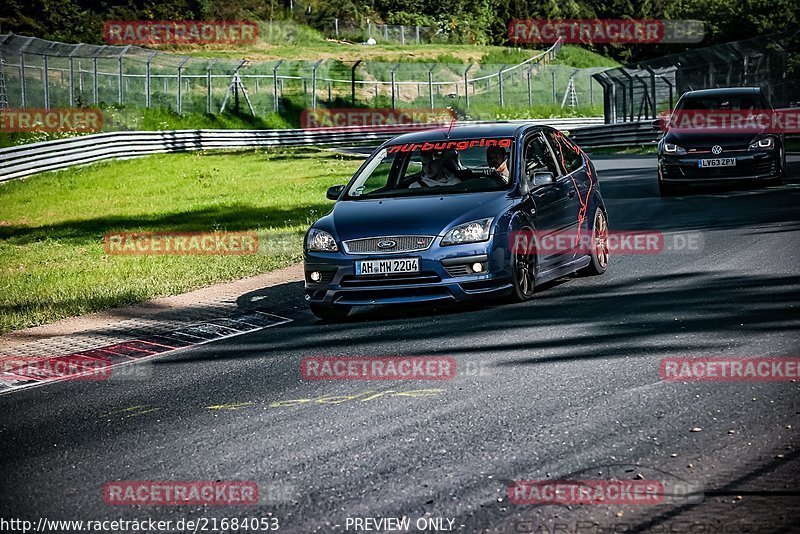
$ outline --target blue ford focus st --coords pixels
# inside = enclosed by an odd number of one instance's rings
[[[594,166],[587,156],[562,133],[546,126],[496,124],[423,131],[398,136],[379,147],[362,165],[347,185],[330,187],[326,196],[336,202],[331,211],[313,224],[304,238],[305,298],[314,314],[323,319],[344,318],[353,306],[452,301],[507,295],[518,302],[532,297],[536,285],[577,271],[601,275],[608,266],[608,222]],[[582,235],[585,246],[539,247],[550,236],[568,234]]]

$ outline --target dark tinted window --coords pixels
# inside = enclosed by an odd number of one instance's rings
[[[555,154],[559,166],[563,169],[565,174],[571,173],[580,168],[583,164],[583,159],[581,151],[562,134],[562,133],[547,130],[546,134]]]
[[[743,110],[760,110],[767,109],[767,105],[759,93],[748,94],[711,96],[700,97],[694,96],[690,96],[683,98],[677,107],[678,110],[730,110],[734,111]]]
[[[531,181],[534,172],[541,171],[550,171],[554,176],[558,176],[560,173],[554,162],[554,159],[548,146],[541,134],[536,134],[527,140],[525,145],[524,160],[524,175]]]

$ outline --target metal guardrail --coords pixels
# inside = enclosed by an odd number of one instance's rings
[[[654,129],[652,125],[652,120],[629,122],[597,126],[588,126],[571,132],[570,138],[578,145],[585,148],[596,147],[616,147],[655,144],[662,135],[662,131]]]
[[[0,182],[44,172],[111,159],[130,158],[159,153],[201,150],[284,146],[327,146],[381,142],[397,135],[420,129],[402,125],[397,127],[300,130],[189,130],[165,131],[129,131],[102,133],[44,142],[21,145],[0,149]],[[566,130],[602,124],[602,118],[582,118],[578,119],[542,119],[505,121],[515,123],[545,124]]]

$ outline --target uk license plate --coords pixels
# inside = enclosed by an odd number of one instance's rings
[[[712,159],[702,159],[698,160],[698,164],[700,168],[723,167],[730,167],[736,165],[736,158],[714,158]]]
[[[370,260],[355,261],[355,271],[357,276],[362,276],[386,274],[409,273],[414,273],[419,272],[419,258],[398,258],[394,259]]]

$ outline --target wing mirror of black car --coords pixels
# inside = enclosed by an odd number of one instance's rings
[[[659,118],[652,121],[651,124],[652,129],[657,130],[661,130],[662,128],[663,122],[662,124],[662,119]]]
[[[533,174],[532,186],[535,188],[556,183],[555,182],[555,177],[553,173],[548,171],[535,171]]]
[[[337,185],[330,187],[327,191],[326,195],[327,199],[332,200],[337,200],[343,190],[345,186],[343,185]]]

